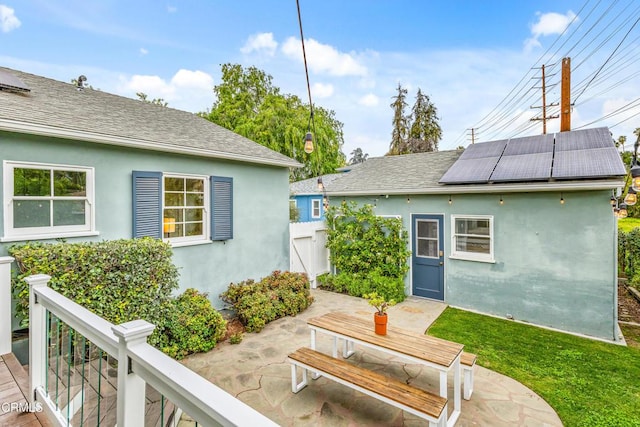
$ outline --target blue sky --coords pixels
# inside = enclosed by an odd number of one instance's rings
[[[418,87],[428,94],[438,109],[443,133],[440,150],[468,144],[467,129],[478,125],[479,141],[541,133],[541,125],[528,120],[540,112],[528,107],[540,104],[541,91],[532,89],[540,72],[531,68],[545,63],[549,69],[547,100],[551,103],[559,97],[559,59],[568,54],[576,68],[572,75],[580,100],[574,107],[572,126],[612,126],[614,137],[624,135],[635,141],[632,131],[640,122],[640,102],[636,101],[640,93],[639,24],[634,27],[632,18],[640,16],[634,0],[600,4],[594,0],[526,1],[500,0],[474,1],[300,0],[314,104],[336,111],[336,118],[344,123],[345,155],[358,146],[371,156],[381,156],[387,151],[391,133],[391,99],[399,82],[409,90],[408,102],[411,107]],[[92,87],[132,98],[140,90],[152,98],[164,98],[171,107],[197,112],[209,109],[214,101],[213,86],[220,82],[220,65],[227,62],[257,67],[269,73],[282,91],[307,99],[295,0],[195,1],[152,1],[0,0],[0,65],[65,81],[84,73]],[[603,68],[581,94],[580,84],[587,84],[605,62],[610,68]],[[549,131],[558,130],[559,120],[549,121]],[[517,96],[519,83],[528,91],[526,96]],[[612,112],[613,116],[590,124]]]

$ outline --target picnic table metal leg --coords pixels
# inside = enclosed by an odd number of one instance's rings
[[[316,331],[315,329],[311,329],[311,333],[310,334],[311,338],[310,347],[312,350],[316,350]],[[314,371],[312,374],[312,379],[316,379],[320,377],[321,376],[319,372]],[[305,376],[306,374],[306,369],[305,371]]]
[[[449,417],[448,424],[450,426],[454,426],[457,420],[461,413],[461,370],[460,355],[455,360],[452,366],[454,373],[454,407],[451,416]]]
[[[337,336],[333,336],[333,343],[332,354],[334,358],[337,358],[338,348],[338,338]]]
[[[354,354],[355,342],[347,339],[344,339],[343,354],[343,358],[347,358]]]
[[[299,384],[297,381],[297,364],[292,363],[291,367],[292,385],[292,392],[297,393],[308,384],[307,368],[302,367],[302,380]]]

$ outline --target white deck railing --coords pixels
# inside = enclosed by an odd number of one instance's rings
[[[48,338],[47,321],[47,310],[56,317],[114,358],[118,360],[117,385],[117,426],[122,427],[138,427],[144,425],[145,409],[145,384],[150,385],[190,416],[201,426],[277,426],[274,422],[197,374],[145,342],[155,326],[141,319],[115,326],[46,286],[51,276],[35,275],[23,279],[30,285],[30,305],[29,309],[30,331],[29,350],[30,354],[29,373],[31,407],[36,408],[42,407],[50,420],[59,425],[68,425],[68,420],[61,412],[46,390]]]

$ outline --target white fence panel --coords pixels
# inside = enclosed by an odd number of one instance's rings
[[[316,288],[316,276],[330,271],[329,250],[325,247],[327,239],[326,224],[324,221],[314,221],[312,222],[299,222],[290,224],[290,271],[304,273],[308,275],[312,288]]]

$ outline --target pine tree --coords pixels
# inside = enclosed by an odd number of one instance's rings
[[[406,153],[406,143],[408,134],[409,124],[408,118],[405,114],[407,89],[402,88],[401,84],[398,83],[397,91],[398,91],[397,95],[393,97],[393,101],[390,105],[394,112],[392,124],[393,123],[392,138],[388,155],[394,155]]]
[[[429,96],[424,94],[418,89],[415,103],[412,109],[411,119],[412,123],[410,127],[409,136],[407,143],[406,151],[410,153],[430,152],[438,150],[438,144],[442,135],[442,131],[438,122],[437,109],[430,100]]]

